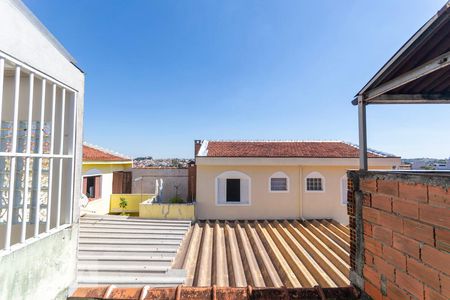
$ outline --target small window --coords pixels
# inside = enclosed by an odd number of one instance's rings
[[[269,179],[269,191],[272,192],[288,192],[289,188],[289,178],[285,173],[281,172],[275,172]]]
[[[271,191],[287,191],[287,178],[271,178],[270,185]]]
[[[101,198],[101,188],[100,184],[101,180],[101,176],[86,176],[88,177],[84,177],[83,184],[83,191],[86,196],[91,200],[97,199]]]
[[[306,191],[317,192],[323,192],[325,189],[325,182],[324,178],[320,173],[316,172],[312,172],[306,177],[305,184]]]
[[[307,178],[307,190],[310,191],[321,191],[323,190],[322,183],[322,179],[320,178]]]
[[[238,179],[227,179],[226,182],[226,201],[229,202],[240,202],[240,187],[241,183],[239,182],[242,180]]]

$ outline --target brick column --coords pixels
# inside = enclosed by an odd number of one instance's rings
[[[350,217],[351,245],[351,265],[350,280],[356,286],[362,289],[364,293],[375,299],[414,299],[437,300],[450,299],[450,174],[436,173],[355,172],[349,172],[349,195],[348,212]]]

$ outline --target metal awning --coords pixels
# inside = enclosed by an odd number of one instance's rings
[[[374,76],[358,93],[351,104],[359,106],[359,134],[360,156],[360,169],[367,170],[367,145],[366,122],[366,105],[371,104],[450,104],[450,0],[443,6],[444,7],[416,32]]]

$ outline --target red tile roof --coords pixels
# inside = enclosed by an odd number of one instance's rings
[[[99,148],[95,146],[83,144],[83,161],[131,161],[131,159],[127,157],[123,156],[119,154],[115,154],[103,149]]]
[[[204,141],[202,147],[197,155],[211,157],[294,157],[317,158],[355,158],[359,157],[359,151],[358,146],[339,141]],[[369,157],[395,157],[392,155],[374,151],[369,151]]]

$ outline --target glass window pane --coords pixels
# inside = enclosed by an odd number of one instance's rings
[[[322,183],[322,179],[320,178],[307,178],[307,190],[310,191],[321,191],[323,190]]]
[[[271,178],[271,190],[274,191],[287,191],[287,178]]]

